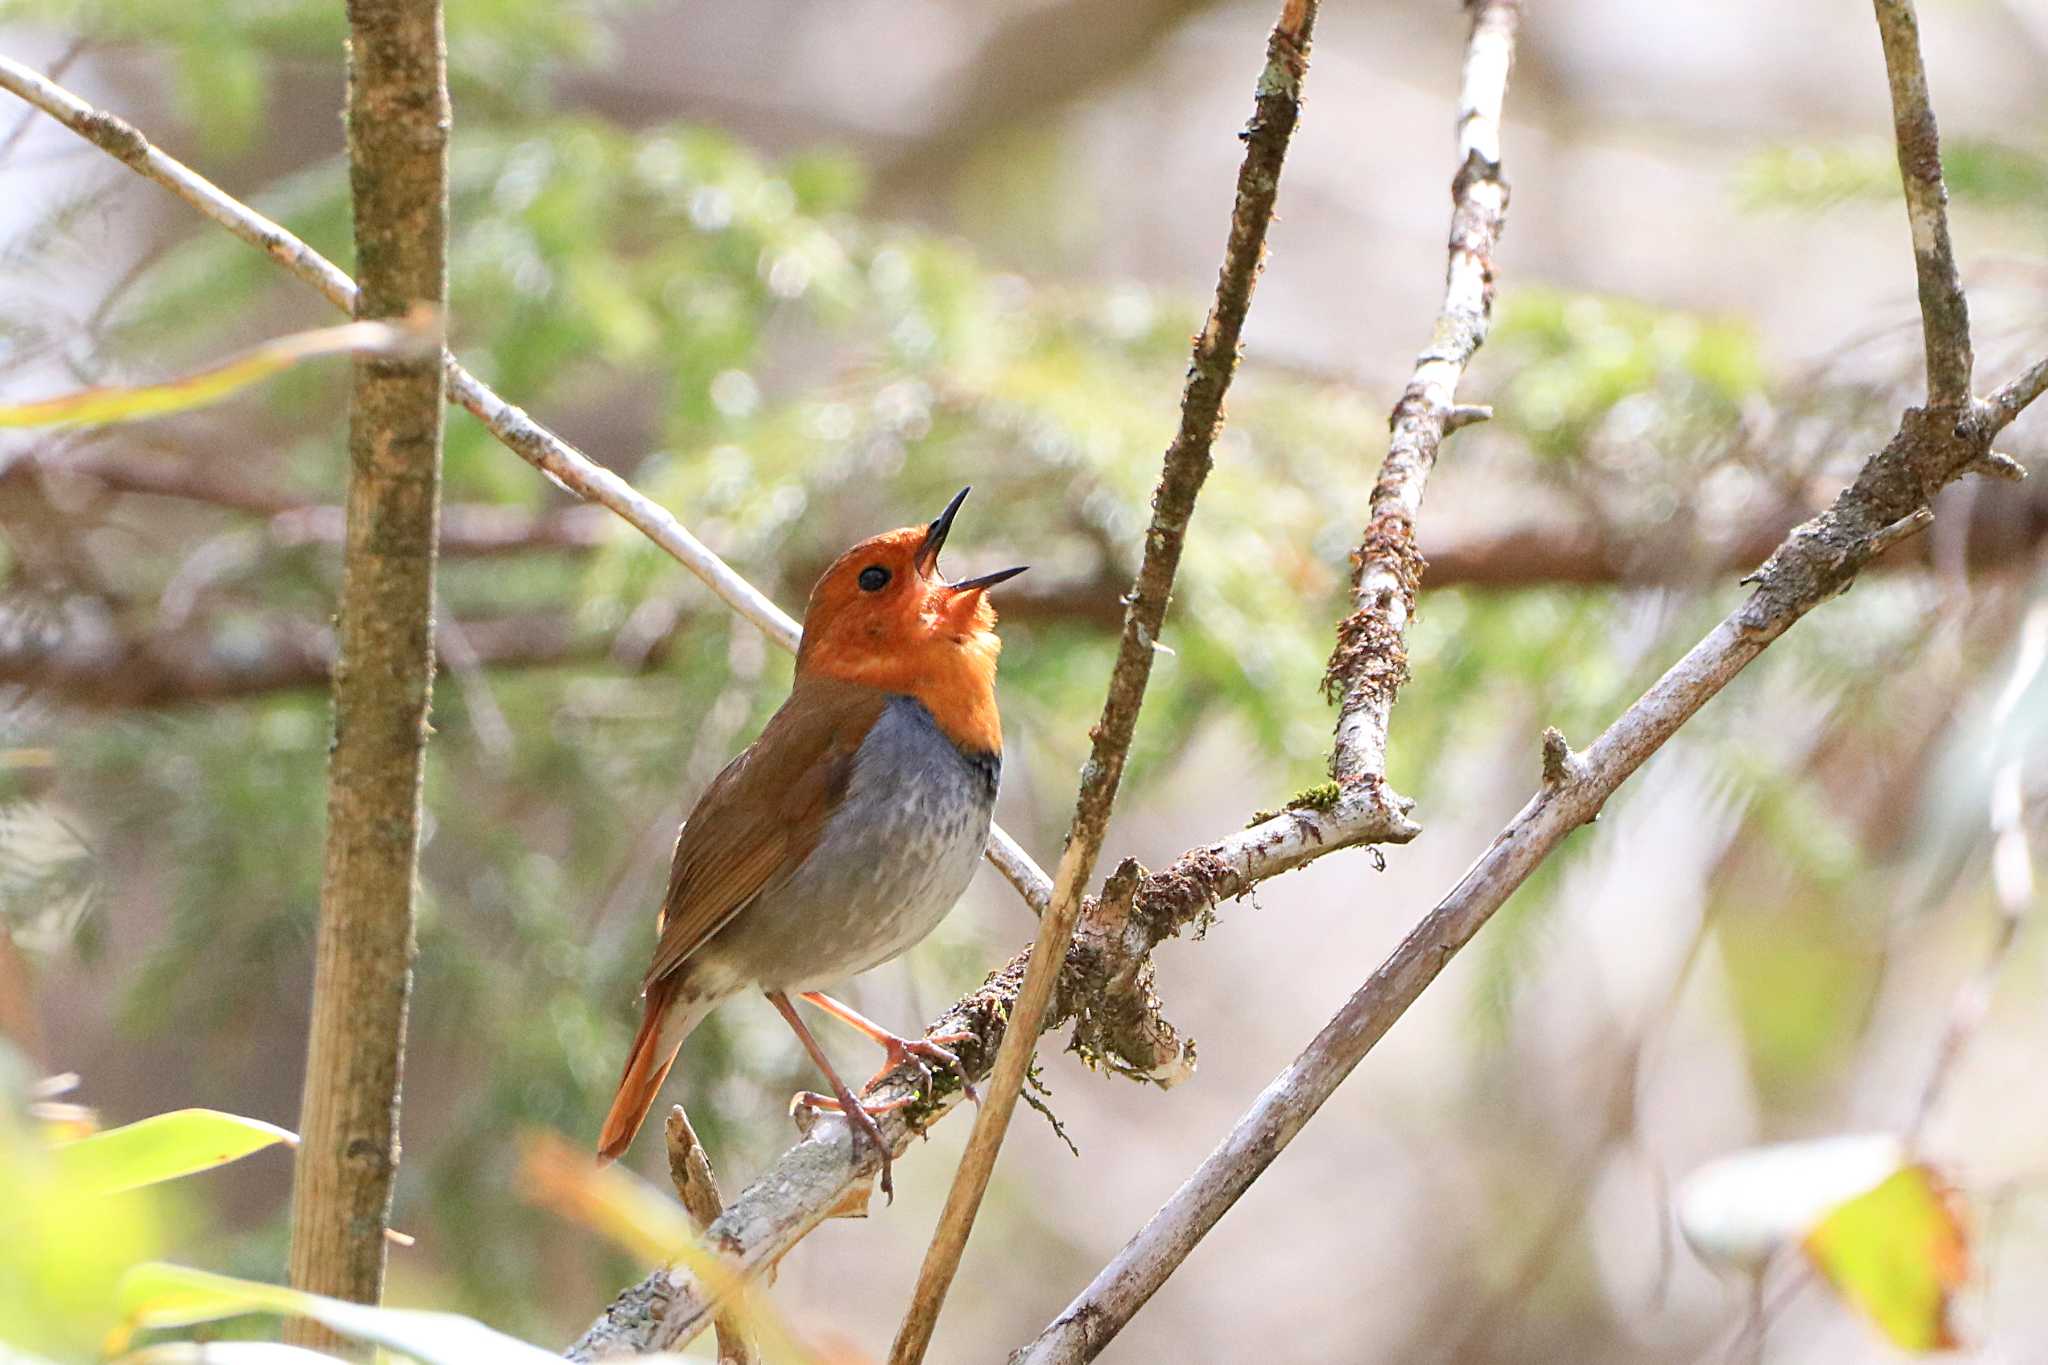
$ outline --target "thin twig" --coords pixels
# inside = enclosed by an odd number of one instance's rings
[[[1993,392],[1989,401],[2000,413],[2004,421],[2008,423],[2048,389],[2048,359],[2044,359],[2024,373]]]
[[[794,650],[800,631],[797,622],[744,579],[662,507],[503,400],[450,355],[445,356],[448,398],[475,414],[502,443],[567,490],[616,513],[707,584],[727,604],[787,650]],[[96,109],[32,69],[0,55],[0,86],[40,109],[143,176],[167,188],[219,225],[265,252],[344,311],[354,312],[356,285],[344,272],[291,232],[251,209],[162,151],[124,119]],[[1050,879],[1006,832],[994,827],[986,855],[1034,909],[1041,912],[1050,898]]]
[[[1286,151],[1298,119],[1317,0],[1287,0],[1269,39],[1245,143],[1224,257],[1207,323],[1195,339],[1176,435],[1166,452],[1140,566],[1130,595],[1119,649],[1054,885],[995,1071],[890,1354],[891,1365],[917,1365],[924,1357],[1007,1131],[1106,831],[1150,673],[1189,521],[1212,462],[1212,446],[1222,424],[1224,399],[1236,369],[1240,336],[1261,268]]]
[[[28,134],[36,120],[34,111],[29,111],[19,119],[0,142],[0,165],[4,165]],[[49,65],[52,78],[60,78],[86,50],[87,40],[81,37],[73,40],[61,54]]]
[[[1950,409],[1968,403],[1973,364],[1968,311],[1950,239],[1938,132],[1931,104],[1913,0],[1874,0],[1893,106],[1895,137],[1914,251],[1926,355],[1929,406]]]
[[[1992,882],[2000,916],[1981,963],[1956,990],[1931,1067],[1906,1132],[1908,1144],[1917,1146],[1964,1053],[1989,1013],[1998,980],[2038,895],[2025,819],[2022,762],[2016,755],[2001,763],[1991,782],[1987,814],[1990,833]],[[2048,605],[2038,604],[2029,610],[2022,628],[2018,657],[1986,724],[1994,745],[2007,737],[2009,723],[2019,703],[2048,664]]]
[[[1871,552],[1871,544],[1897,524],[1913,522],[1926,491],[1961,473],[1989,438],[1971,436],[1971,428],[1928,422],[1917,408],[1829,511],[1788,537],[1747,602],[1700,641],[1582,754],[1571,754],[1458,883],[1261,1096],[1221,1145],[1018,1360],[1036,1365],[1091,1359],[1130,1318],[1270,1163],[1458,951],[1572,830],[1592,819],[1615,789],[1758,654],[1809,610],[1840,592]]]
[[[1904,411],[1897,432],[1823,514],[1793,531],[1756,576],[1752,596],[1686,654],[1581,755],[1558,740],[1546,746],[1545,783],[1465,875],[1242,1117],[1221,1145],[1041,1335],[1012,1358],[1016,1365],[1092,1360],[1150,1297],[1472,936],[1572,830],[1595,817],[1613,791],[1758,654],[1813,608],[1841,593],[1875,553],[1926,526],[1928,501],[1943,485],[1987,461],[1993,440],[2019,408],[1972,399],[1966,389],[1958,401]],[[1929,320],[1930,363],[1937,334],[1952,351],[1954,333]],[[1931,116],[1911,134],[1933,147]]]
[[[665,1130],[670,1176],[679,1198],[700,1236],[720,1216],[724,1202],[708,1158],[681,1105],[674,1105],[668,1115]],[[745,1314],[736,1306],[715,1315],[719,1365],[752,1365],[759,1353],[747,1334]]]
[[[1425,565],[1415,541],[1415,521],[1444,436],[1488,411],[1456,404],[1456,387],[1489,330],[1493,297],[1493,253],[1504,227],[1508,190],[1501,173],[1501,114],[1520,15],[1520,4],[1493,2],[1476,4],[1462,74],[1458,123],[1458,168],[1452,183],[1453,208],[1444,296],[1429,346],[1419,355],[1410,380],[1390,419],[1391,440],[1371,497],[1367,530],[1354,557],[1353,612],[1341,625],[1324,680],[1325,694],[1340,705],[1329,771],[1340,783],[1384,777],[1388,728],[1393,700],[1407,673],[1404,635]]]

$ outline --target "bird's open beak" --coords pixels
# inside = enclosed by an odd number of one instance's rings
[[[938,556],[947,538],[956,515],[971,490],[971,486],[960,489],[940,515],[930,523],[925,538],[914,559],[914,566],[921,577],[931,578],[935,575]]]
[[[955,594],[973,591],[981,591],[1013,578],[1025,572],[1029,566],[1016,566],[947,585]]]
[[[913,560],[918,574],[928,579],[936,577],[937,560],[955,518],[971,489],[967,486],[958,492],[939,516],[929,525],[924,541]],[[954,593],[982,591],[1025,572],[1027,566],[1018,566],[946,585]]]

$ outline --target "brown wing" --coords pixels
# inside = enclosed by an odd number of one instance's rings
[[[708,787],[679,833],[669,882],[658,920],[660,939],[645,981],[649,985],[673,972],[767,885],[798,866],[817,844],[827,820],[846,790],[856,752],[889,698],[876,689],[827,679],[799,679],[789,698],[768,723],[755,743],[733,760]]]

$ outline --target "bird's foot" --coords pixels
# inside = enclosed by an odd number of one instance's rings
[[[892,1155],[876,1117],[911,1103],[913,1097],[906,1097],[880,1104],[866,1104],[847,1094],[836,1097],[801,1090],[792,1097],[789,1112],[794,1119],[803,1111],[823,1111],[841,1114],[846,1117],[854,1136],[856,1155],[861,1141],[871,1142],[881,1161],[880,1188],[888,1201],[893,1202]]]
[[[965,1096],[979,1106],[979,1093],[958,1058],[945,1044],[971,1041],[976,1035],[963,1032],[922,1039],[907,1039],[891,1035],[874,1040],[885,1049],[885,1062],[863,1088],[862,1095],[873,1092],[893,1073],[907,1063],[914,1065],[922,1077],[924,1095],[929,1098],[934,1084],[933,1065],[943,1067],[958,1076]]]
[[[800,1091],[793,1096],[790,1105],[792,1115],[806,1109],[838,1113],[844,1113],[847,1107],[837,1098],[811,1091]],[[855,1106],[870,1116],[880,1116],[908,1106],[916,1100],[916,1096],[904,1096],[879,1103],[860,1100]]]

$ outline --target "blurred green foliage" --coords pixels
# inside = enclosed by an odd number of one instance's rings
[[[1872,141],[1845,145],[1786,145],[1758,154],[1745,164],[1739,178],[1739,194],[1752,206],[1811,210],[1831,207],[1847,200],[1882,200],[1890,207],[1900,191],[1896,149],[1888,142]],[[1942,166],[1945,184],[1955,199],[1985,208],[2034,214],[2048,194],[2048,160],[2038,148],[1967,135],[1942,140]]]

